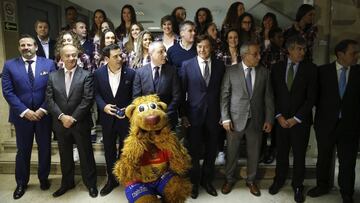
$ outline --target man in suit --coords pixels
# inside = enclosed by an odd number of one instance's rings
[[[256,175],[261,145],[263,131],[269,133],[272,128],[274,117],[274,101],[270,75],[270,71],[259,64],[260,58],[260,48],[258,44],[253,42],[245,42],[241,47],[240,51],[242,62],[234,65],[226,69],[221,88],[221,112],[223,127],[227,132],[227,158],[225,171],[226,175],[226,181],[221,190],[223,194],[228,194],[232,189],[235,183],[234,173],[236,168],[238,157],[238,153],[241,139],[246,135],[247,153],[248,157],[247,166],[247,177],[246,184],[249,188],[251,193],[256,196],[261,196],[260,191],[255,182]]]
[[[47,190],[50,186],[48,176],[50,171],[51,153],[51,118],[47,114],[47,107],[45,103],[45,91],[49,73],[55,70],[55,66],[54,62],[45,58],[36,56],[37,45],[34,38],[29,35],[22,35],[19,40],[19,50],[21,57],[6,61],[3,68],[2,81],[2,89],[4,97],[10,106],[9,121],[14,124],[16,133],[16,139],[17,149],[15,175],[17,186],[12,198],[17,199],[22,197],[26,190],[29,179],[31,154],[34,136],[38,146],[38,157],[39,162],[38,177],[40,181],[40,189]]]
[[[53,120],[52,124],[53,130],[57,134],[60,157],[62,176],[61,187],[52,195],[55,197],[61,196],[70,189],[74,188],[74,171],[73,148],[73,142],[77,145],[79,153],[82,178],[85,185],[88,188],[90,197],[96,197],[98,193],[96,186],[96,168],[91,141],[89,136],[92,124],[90,110],[94,100],[93,81],[93,77],[91,73],[81,68],[77,67],[77,62],[78,52],[77,48],[72,45],[65,45],[60,51],[61,60],[64,62],[64,68],[50,74],[46,92],[46,101]]]
[[[287,40],[286,47],[289,54],[286,61],[277,63],[272,66],[272,79],[275,101],[275,116],[279,124],[276,130],[277,136],[277,142],[276,146],[278,147],[276,168],[274,181],[269,190],[269,194],[277,194],[286,181],[289,164],[289,152],[291,147],[293,154],[293,166],[292,185],[294,192],[294,200],[297,202],[304,202],[303,189],[303,183],[305,171],[305,161],[306,151],[308,144],[310,132],[310,127],[312,123],[312,108],[315,102],[317,91],[317,85],[316,81],[317,67],[310,62],[304,61],[306,42],[301,36],[293,36]]]
[[[54,55],[56,41],[50,38],[49,36],[49,32],[50,26],[48,21],[46,20],[37,20],[35,23],[35,32],[37,33],[36,42],[38,46],[38,49],[36,53],[39,56],[54,60],[55,58],[55,53]]]
[[[354,192],[355,168],[359,142],[360,126],[360,66],[356,64],[359,57],[359,42],[347,39],[338,43],[335,48],[335,52],[337,59],[335,62],[318,67],[318,98],[316,104],[316,110],[314,126],[317,142],[318,151],[317,170],[317,186],[308,191],[308,195],[312,197],[317,197],[328,193],[332,185],[330,177],[334,152],[334,148],[336,145],[339,162],[339,169],[338,182],[344,203],[353,202],[352,196]]]
[[[186,101],[182,105],[181,114],[183,125],[188,128],[188,133],[186,137],[189,153],[192,159],[192,168],[189,173],[193,187],[191,196],[194,200],[198,195],[198,185],[200,184],[211,196],[217,196],[217,193],[212,184],[214,177],[215,169],[214,164],[217,153],[218,137],[221,132],[221,127],[219,123],[221,115],[220,112],[220,91],[221,83],[224,73],[225,68],[222,62],[211,57],[211,45],[209,36],[205,35],[199,35],[196,40],[197,56],[183,63],[181,69],[181,76],[183,95],[187,95]],[[205,149],[203,165],[201,169],[199,162],[202,152],[202,145]]]
[[[132,99],[132,88],[135,75],[135,71],[124,66],[123,65],[122,51],[118,45],[114,44],[105,47],[103,50],[103,56],[108,63],[95,71],[94,75],[95,97],[99,112],[100,123],[102,126],[103,141],[105,153],[106,166],[108,177],[107,182],[100,192],[101,197],[110,193],[115,187],[119,185],[112,172],[113,167],[115,162],[120,156],[124,138],[128,135],[129,122],[127,118],[121,119],[117,119],[116,114],[117,108],[123,109],[131,103]],[[119,136],[119,147],[117,151],[116,147],[116,141]]]
[[[162,42],[157,41],[150,44],[149,47],[150,63],[139,69],[136,72],[133,89],[133,96],[134,98],[145,95],[152,94],[157,94],[160,98],[160,100],[164,102],[168,105],[168,109],[167,114],[170,122],[173,129],[175,128],[178,120],[178,115],[177,111],[181,100],[181,87],[177,72],[175,67],[168,64],[166,64],[166,49]]]
[[[91,41],[87,39],[87,27],[85,22],[81,20],[78,20],[74,23],[73,28],[73,32],[76,33],[80,41],[80,43],[86,54],[92,59],[94,55],[94,45]]]

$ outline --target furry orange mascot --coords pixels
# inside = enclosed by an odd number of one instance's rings
[[[191,183],[187,178],[183,177],[191,166],[190,157],[185,149],[174,134],[170,129],[166,113],[167,105],[161,101],[156,95],[150,95],[137,98],[126,108],[125,113],[130,121],[130,132],[124,143],[121,156],[114,166],[114,174],[122,184],[126,186],[125,193],[130,203],[150,203],[163,202],[176,203],[185,202],[186,198],[190,196],[191,192]],[[158,196],[162,197],[159,200]]]

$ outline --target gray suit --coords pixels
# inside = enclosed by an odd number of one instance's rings
[[[234,131],[227,133],[227,147],[226,176],[228,182],[236,182],[233,176],[236,166],[240,141],[245,134],[247,141],[248,167],[247,168],[248,182],[253,182],[255,178],[256,174],[262,135],[262,130],[264,122],[273,123],[274,117],[274,101],[269,70],[261,66],[255,67],[255,82],[253,86],[253,95],[250,97],[247,91],[244,71],[242,63],[240,63],[227,68],[222,82],[221,93],[221,113],[222,121],[230,120],[234,127]]]
[[[73,149],[73,143],[76,142],[79,152],[81,170],[84,183],[88,188],[92,187],[96,187],[96,168],[90,136],[90,132],[92,124],[90,109],[92,106],[94,100],[93,79],[93,75],[89,72],[78,67],[77,68],[74,73],[69,92],[69,96],[66,95],[65,84],[65,77],[64,70],[60,69],[50,74],[46,92],[46,100],[48,107],[48,109],[52,116],[53,123],[52,127],[57,136],[60,155],[62,178],[62,186],[69,187],[74,186],[74,174]],[[63,127],[62,123],[58,118],[61,113],[72,116],[77,121],[69,128]]]

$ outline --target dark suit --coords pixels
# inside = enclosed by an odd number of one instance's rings
[[[49,45],[49,58],[47,59],[51,59],[54,60],[55,58],[55,47],[56,41],[52,39],[49,38],[48,47]],[[45,52],[38,37],[35,37],[36,42],[38,47],[38,49],[36,53],[39,56],[46,57]]]
[[[120,108],[125,108],[131,103],[132,99],[132,89],[135,71],[131,69],[123,67],[121,73],[120,83],[115,98],[113,95],[109,82],[108,69],[107,65],[102,66],[102,67],[95,71],[94,76],[95,98],[99,111],[99,116],[100,124],[102,125],[103,141],[105,153],[105,157],[107,168],[108,179],[114,183],[116,182],[115,178],[112,172],[114,164],[121,152],[122,147],[124,138],[128,135],[129,123],[127,118],[123,119],[119,119],[114,116],[108,114],[104,112],[104,107],[108,104],[113,104]],[[116,140],[118,136],[120,137],[119,144],[119,150],[117,153],[116,146]]]
[[[78,146],[82,176],[84,183],[88,188],[96,186],[96,167],[94,158],[92,145],[90,139],[90,133],[92,125],[90,110],[94,100],[93,81],[93,75],[89,72],[79,67],[77,67],[74,73],[70,88],[69,96],[66,95],[65,84],[65,76],[64,69],[60,69],[50,75],[46,92],[46,97],[48,108],[51,113],[53,120],[53,129],[57,136],[60,154],[62,177],[62,186],[71,187],[74,183],[73,142]],[[61,113],[72,116],[77,121],[69,128],[65,128],[62,123],[58,118]]]
[[[31,153],[35,132],[35,138],[38,145],[39,157],[39,165],[38,176],[41,181],[47,179],[50,171],[51,152],[51,120],[50,116],[46,115],[39,121],[35,122],[30,121],[20,116],[26,109],[29,109],[35,111],[41,108],[47,110],[47,107],[45,103],[45,94],[46,86],[50,72],[55,70],[55,65],[53,61],[37,56],[35,68],[34,86],[32,87],[25,67],[25,63],[22,58],[17,58],[6,61],[3,69],[2,80],[2,88],[4,97],[9,104],[10,109],[9,118],[9,122],[13,123],[15,127],[16,133],[17,154],[16,157],[16,167],[15,171],[16,181],[18,185],[27,185],[29,178]]]
[[[334,146],[337,147],[339,162],[339,170],[338,181],[342,195],[352,196],[354,192],[355,169],[358,146],[359,142],[360,125],[360,66],[351,66],[347,81],[346,89],[343,98],[340,98],[337,72],[335,62],[318,67],[318,98],[316,104],[316,110],[314,127],[316,135],[318,150],[317,173],[317,185],[322,188],[327,189],[333,184],[330,182],[331,166],[332,156],[334,152]],[[341,119],[339,117],[341,111]]]
[[[185,116],[189,119],[190,125],[187,137],[189,153],[192,159],[192,168],[190,172],[191,181],[194,185],[198,185],[201,178],[204,178],[202,181],[212,181],[214,177],[214,163],[217,153],[217,149],[218,137],[221,132],[220,120],[221,116],[220,111],[220,94],[221,84],[225,69],[224,65],[221,61],[214,59],[211,60],[211,73],[208,86],[207,86],[200,69],[197,57],[195,57],[182,63],[180,78],[181,77],[183,89],[183,95],[187,94],[187,98],[183,105],[182,104],[181,116]],[[201,157],[202,148],[200,147],[204,144],[205,146],[205,154],[201,177],[200,176],[200,168],[199,161]]]
[[[294,188],[301,187],[304,179],[305,169],[305,158],[310,132],[310,127],[312,123],[312,110],[316,97],[316,89],[317,85],[316,80],[316,75],[317,71],[315,65],[309,62],[300,62],[297,68],[291,89],[289,92],[286,82],[286,72],[288,64],[287,61],[277,63],[272,66],[272,80],[275,102],[275,116],[280,114],[287,119],[295,117],[302,121],[291,128],[282,128],[279,124],[276,129],[277,137],[277,144],[278,150],[277,155],[276,172],[275,181],[282,183],[286,180],[289,163],[289,151],[292,147],[294,161],[293,168],[292,185]]]
[[[178,115],[177,111],[181,100],[181,87],[179,78],[175,67],[167,64],[162,65],[159,81],[158,87],[156,90],[153,81],[153,72],[150,64],[148,64],[143,67],[139,69],[137,69],[134,82],[133,91],[133,98],[145,95],[153,94],[157,94],[160,98],[160,100],[164,102],[168,105],[167,114],[169,118],[171,124],[174,129],[176,125],[178,120]]]
[[[94,55],[94,48],[95,48],[93,43],[89,40],[87,40],[82,44],[82,48],[83,48],[85,53],[92,59]]]

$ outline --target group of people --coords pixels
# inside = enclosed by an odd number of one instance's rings
[[[276,155],[276,168],[274,181],[269,190],[269,194],[277,194],[284,184],[288,174],[290,148],[293,155],[292,185],[296,202],[304,202],[305,160],[311,125],[314,125],[318,145],[317,186],[308,191],[308,196],[317,197],[330,192],[331,163],[336,145],[339,159],[339,187],[344,202],[353,202],[356,158],[359,144],[360,98],[360,67],[357,63],[359,56],[359,42],[349,39],[341,40],[335,47],[336,61],[319,67],[312,63],[312,49],[317,31],[314,21],[315,10],[313,6],[304,4],[298,9],[294,25],[284,31],[278,27],[275,14],[268,13],[264,16],[260,31],[256,28],[253,16],[246,12],[243,2],[235,2],[229,8],[220,32],[212,21],[211,11],[206,8],[199,8],[193,22],[186,19],[186,10],[182,7],[175,8],[171,15],[164,16],[161,20],[163,34],[155,37],[137,22],[134,8],[130,5],[123,6],[121,13],[121,23],[116,29],[103,10],[98,9],[94,13],[93,25],[88,35],[86,23],[76,18],[77,14],[75,7],[67,7],[66,13],[68,24],[60,33],[56,41],[50,39],[48,35],[50,26],[46,20],[37,20],[35,26],[36,36],[22,35],[19,40],[20,57],[6,61],[2,75],[3,94],[10,107],[9,121],[15,125],[17,148],[15,177],[17,184],[13,197],[18,200],[25,192],[29,180],[30,160],[34,135],[39,147],[39,167],[38,174],[41,189],[46,190],[51,186],[48,177],[50,170],[51,132],[56,135],[59,147],[62,177],[61,186],[52,196],[58,197],[75,187],[74,176],[73,143],[78,147],[82,177],[91,197],[97,197],[96,167],[91,140],[91,131],[97,118],[102,128],[107,174],[107,182],[100,191],[100,195],[106,195],[119,185],[112,172],[115,161],[120,157],[124,139],[128,135],[129,122],[122,113],[135,97],[156,93],[168,106],[167,114],[171,128],[181,137],[185,138],[184,142],[192,159],[192,169],[187,173],[193,185],[191,197],[195,199],[199,196],[199,186],[203,187],[209,195],[218,196],[217,191],[212,183],[215,175],[215,161],[220,153],[225,154],[225,180],[220,192],[227,194],[231,192],[237,180],[236,171],[242,140],[246,138],[247,166],[246,184],[252,195],[261,196],[257,183],[257,169],[263,153],[267,150],[269,157],[263,159],[271,163]],[[271,136],[272,144],[266,149],[266,136]],[[314,105],[316,109],[314,123],[312,112]],[[179,124],[184,130],[179,132]],[[98,111],[98,116],[91,116]]]

